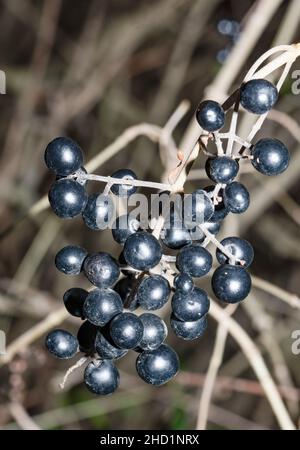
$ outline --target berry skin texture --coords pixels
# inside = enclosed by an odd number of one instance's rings
[[[239,165],[237,161],[229,157],[225,156],[219,156],[221,157],[209,158],[206,161],[205,168],[207,175],[210,179],[216,183],[225,184],[229,183],[235,178],[237,174],[239,169]]]
[[[184,340],[190,341],[199,338],[203,335],[206,330],[207,326],[207,320],[206,315],[200,319],[196,321],[181,321],[177,319],[173,314],[171,317],[170,324],[173,331],[176,336]]]
[[[221,105],[216,102],[211,100],[207,100],[200,103],[197,109],[196,114],[196,118],[200,126],[205,130],[211,132],[216,131],[220,129],[224,126],[225,120],[225,113]]]
[[[172,348],[165,344],[163,344],[156,349],[152,351],[145,351],[140,354],[137,359],[136,363],[136,367],[138,374],[145,382],[149,384],[158,386],[162,385],[166,383],[176,375],[179,369],[179,362],[178,357],[176,353]]]
[[[89,228],[93,230],[102,230],[107,228],[110,223],[114,210],[114,206],[112,200],[108,195],[100,194],[93,194],[88,197],[87,203],[83,212],[82,215],[85,225]]]
[[[262,79],[255,79],[247,82],[242,85],[240,89],[240,102],[244,108],[248,111],[252,113],[261,115],[269,111],[273,107],[276,102],[278,98],[278,93],[277,89],[273,84],[266,80]]]
[[[95,343],[95,349],[101,359],[119,359],[126,355],[127,354],[127,350],[125,349],[121,349],[116,347],[112,341],[108,333],[105,333],[98,331],[96,336]]]
[[[236,237],[229,237],[222,240],[221,243],[226,249],[229,252],[237,259],[243,261],[243,267],[246,268],[250,266],[252,262],[254,257],[254,253],[253,248],[249,242],[243,239]],[[222,250],[216,249],[216,255],[217,259],[220,264],[230,264],[229,260],[227,256],[220,251]],[[236,263],[239,264],[241,263]]]
[[[50,189],[49,194],[49,200],[51,207],[56,215],[61,218],[66,219],[72,218],[82,213],[87,201],[87,197],[84,186],[71,179],[61,179],[53,183]]]
[[[168,331],[165,322],[159,317],[154,314],[150,313],[145,313],[139,316],[144,328],[143,331],[143,335],[141,340],[139,343],[139,348],[143,350],[153,350],[159,347],[163,343],[167,336]]]
[[[112,232],[113,239],[120,244],[124,244],[127,238],[131,235],[138,231],[140,225],[138,220],[132,215],[128,214],[129,215],[122,215],[117,218],[113,225]]]
[[[245,212],[249,206],[250,202],[250,196],[248,191],[244,185],[238,182],[232,182],[225,187],[224,192],[224,203],[231,213],[240,214]]]
[[[89,321],[95,325],[102,327],[106,325],[113,317],[122,312],[123,306],[122,301],[120,297],[116,292],[111,289],[95,289],[89,293],[85,301],[83,308],[83,314]]]
[[[112,286],[118,279],[120,274],[120,270],[119,266],[117,262],[110,254],[104,252],[100,252],[89,255],[85,260],[83,268],[85,275],[89,281],[97,287],[104,288]]]
[[[215,295],[218,299],[223,301],[227,303],[236,303],[241,301],[246,298],[250,291],[251,287],[251,278],[247,271],[243,267],[239,266],[234,266],[225,264],[217,268],[214,273],[212,277],[212,288]]]
[[[95,343],[96,335],[98,331],[98,326],[94,325],[87,320],[82,323],[82,324],[78,330],[77,334],[77,338],[79,345],[79,347],[80,351],[84,353],[89,355],[93,355],[95,352]]]
[[[184,293],[187,293],[191,292],[194,288],[194,283],[192,277],[186,273],[179,273],[181,274],[177,274],[174,279],[174,287],[177,288],[175,289]]]
[[[82,166],[83,162],[83,154],[81,148],[72,140],[68,138],[64,137],[57,137],[48,144],[45,151],[45,162],[48,168],[53,171],[60,176],[67,176],[77,171]]]
[[[180,291],[176,291],[172,299],[172,312],[176,318],[182,321],[196,321],[200,319],[207,314],[208,310],[209,312],[210,303],[209,299],[205,291],[199,288],[195,287],[192,292],[186,294]]]
[[[285,171],[288,167],[290,158],[288,150],[282,142],[276,139],[266,138],[260,140],[252,147],[251,152],[253,158],[251,162],[254,168],[261,173],[269,176],[273,176],[278,175]]]
[[[112,361],[106,360],[102,360],[89,363],[84,372],[84,382],[89,391],[97,395],[107,395],[111,394],[118,388],[120,379],[118,370],[115,366]]]
[[[176,261],[176,265],[177,269],[181,272],[186,273],[192,277],[201,277],[207,274],[210,270],[212,266],[212,257],[208,250],[204,248],[199,244],[191,244],[183,247],[177,255]]]
[[[125,243],[124,248],[124,257],[128,265],[138,270],[146,270],[150,269],[154,267],[158,264],[160,260],[162,255],[162,251],[161,246],[157,239],[152,235],[146,232],[142,231],[141,232],[137,232],[128,237]]]
[[[88,254],[86,250],[79,246],[71,245],[64,247],[56,254],[55,261],[56,268],[63,273],[67,275],[78,275],[82,271],[83,267],[83,263]]]
[[[72,288],[68,290],[67,290],[64,295],[63,297],[63,301],[66,308],[69,313],[74,316],[84,318],[83,311],[83,305],[85,301],[88,294],[89,293],[85,290],[81,288]]]
[[[161,239],[164,244],[169,248],[174,249],[179,249],[188,244],[192,242],[190,234],[188,229],[184,225],[181,221],[175,219],[175,222],[170,222],[166,223],[162,231],[161,235]]]
[[[125,312],[114,317],[110,324],[110,335],[113,341],[117,347],[125,349],[130,349],[134,348],[138,346],[143,336],[144,327],[139,317],[134,314],[129,312]]]
[[[51,353],[56,357],[62,359],[68,359],[73,357],[77,353],[78,349],[78,340],[72,334],[67,331],[58,329],[51,331],[47,336],[45,342],[47,350]]]
[[[135,298],[138,304],[142,308],[146,310],[155,310],[159,309],[165,305],[169,298],[171,290],[168,282],[163,276],[159,275],[151,275],[147,277],[144,277],[138,286],[136,290]]]
[[[201,224],[207,221],[213,216],[214,212],[214,206],[212,201],[207,192],[202,189],[197,189],[190,195],[185,199],[184,206],[184,220],[187,225],[194,223]]]
[[[126,184],[122,185],[118,184],[115,184],[111,186],[111,192],[117,196],[124,197],[128,197],[136,192],[137,188],[138,187],[128,185]],[[113,178],[134,180],[138,179],[136,175],[132,170],[128,169],[119,169],[110,176]]]

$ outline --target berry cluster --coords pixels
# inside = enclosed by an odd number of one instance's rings
[[[184,208],[184,218],[174,208],[167,214],[161,211],[162,225],[154,230],[142,229],[140,222],[130,214],[121,216],[116,219],[112,228],[112,238],[123,247],[118,261],[106,252],[89,253],[79,246],[66,246],[57,253],[55,263],[58,270],[68,275],[78,275],[81,271],[95,288],[89,292],[79,288],[72,288],[64,294],[63,301],[69,313],[84,320],[76,337],[64,330],[54,330],[46,337],[46,345],[49,351],[59,358],[72,358],[79,350],[92,358],[84,371],[84,381],[88,389],[94,393],[105,395],[115,391],[119,383],[119,373],[113,361],[122,357],[131,349],[138,353],[136,364],[137,373],[144,381],[153,385],[162,385],[175,376],[179,367],[178,357],[174,350],[164,343],[167,336],[167,326],[161,318],[152,312],[160,309],[166,304],[172,292],[170,325],[175,335],[186,340],[193,340],[202,336],[206,328],[210,301],[206,292],[195,284],[195,280],[209,274],[213,264],[213,257],[206,247],[210,241],[217,246],[216,259],[219,264],[212,276],[212,289],[217,299],[227,303],[237,303],[246,298],[251,288],[251,279],[247,270],[253,259],[253,249],[249,242],[237,237],[228,237],[219,242],[215,236],[219,231],[221,222],[229,213],[240,214],[247,210],[250,200],[246,187],[235,179],[238,174],[241,159],[249,159],[256,170],[267,175],[278,175],[287,168],[289,161],[289,152],[281,142],[275,139],[261,139],[253,145],[245,141],[239,152],[224,152],[220,143],[220,129],[224,126],[226,115],[222,106],[213,100],[201,102],[196,112],[196,118],[204,132],[200,137],[215,142],[218,153],[209,155],[205,168],[208,177],[214,184],[187,195],[188,208]],[[120,169],[109,177],[104,193],[100,196],[86,194],[87,180],[92,179],[83,167],[83,156],[80,147],[68,138],[59,137],[50,142],[46,149],[45,160],[48,167],[56,173],[56,180],[49,191],[49,200],[52,208],[59,217],[71,218],[81,214],[86,225],[95,231],[107,222],[113,207],[112,196],[127,198],[137,191],[137,176],[130,170]],[[243,84],[237,93],[238,103],[251,113],[262,115],[269,111],[277,100],[278,92],[273,84],[263,79],[253,79]],[[137,309],[147,311],[139,316]]]

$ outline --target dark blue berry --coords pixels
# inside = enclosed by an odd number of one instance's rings
[[[56,357],[62,359],[68,359],[73,357],[77,353],[78,349],[78,342],[76,338],[72,334],[67,331],[58,329],[52,331],[47,335],[45,343],[48,350],[51,353]]]
[[[57,216],[65,219],[72,218],[78,215],[82,212],[85,207],[87,201],[87,197],[84,186],[71,179],[60,179],[53,184],[50,189],[49,194],[49,200],[51,207]]]
[[[193,340],[201,337],[204,333],[207,327],[207,317],[205,316],[200,319],[196,321],[181,321],[177,319],[173,314],[170,321],[171,327],[176,336],[182,339],[187,340]]]
[[[143,336],[143,331],[144,329],[143,324],[139,318],[139,317],[134,314],[129,312],[125,312],[120,314],[113,318],[110,324],[110,335],[113,341],[117,347],[125,349],[129,349],[134,348],[138,346]]]
[[[211,100],[207,100],[200,103],[197,109],[196,114],[196,118],[200,126],[205,130],[211,132],[218,130],[224,126],[225,120],[225,113],[221,105],[216,102]]]
[[[85,370],[84,375],[84,382],[89,391],[95,394],[100,395],[107,395],[111,394],[118,388],[119,384],[119,373],[112,361],[108,360],[100,360],[89,363]]]
[[[220,223],[218,222],[209,221],[202,224],[202,226],[206,228],[211,234],[216,235],[220,230]]]
[[[288,150],[282,142],[276,139],[266,138],[260,140],[252,147],[251,152],[253,158],[251,162],[255,169],[264,174],[269,176],[278,175],[285,171],[288,167],[290,158]]]
[[[212,266],[212,257],[208,250],[202,247],[200,244],[195,243],[186,246],[181,249],[177,255],[176,260],[176,266],[179,271],[186,273],[193,277],[201,277],[207,274],[210,270]]]
[[[86,276],[91,283],[98,287],[104,288],[112,286],[118,279],[120,274],[120,270],[119,266],[117,262],[110,254],[104,252],[100,252],[89,255],[85,260],[83,268]]]
[[[121,358],[127,354],[127,350],[125,349],[118,348],[116,347],[108,333],[108,332],[104,333],[101,329],[101,331],[98,331],[96,336],[95,343],[95,349],[101,359],[117,359]]]
[[[247,82],[242,85],[240,89],[240,102],[245,109],[250,112],[261,115],[269,111],[273,107],[276,102],[278,98],[278,92],[276,87],[270,82],[266,80],[262,79],[255,79]]]
[[[215,208],[214,213],[210,219],[210,222],[217,223],[218,223],[224,219],[229,213],[229,211],[228,207],[224,204],[223,200],[218,203],[219,204],[214,205]],[[215,187],[214,185],[211,185],[204,188],[204,190],[212,196],[212,192],[214,191]],[[221,189],[218,194],[218,196],[223,198],[224,196],[224,191],[225,190]]]
[[[83,314],[89,321],[95,325],[102,327],[108,323],[113,317],[122,312],[123,308],[122,301],[120,297],[116,292],[111,289],[95,289],[89,293],[85,301],[83,308]]]
[[[139,227],[139,222],[133,215],[129,214],[127,215],[123,215],[119,216],[113,224],[112,231],[112,235],[115,241],[121,244],[124,244],[127,238],[131,235],[138,231]]]
[[[197,189],[191,194],[186,197],[184,201],[184,220],[186,225],[193,223],[201,224],[209,220],[212,216],[214,212],[214,207],[213,203],[211,199],[205,190],[201,189]]]
[[[206,315],[208,311],[210,306],[210,302],[208,297],[205,291],[199,288],[195,287],[191,292],[187,293],[177,290],[174,294],[172,300],[172,311],[176,318],[182,321],[196,321]]]
[[[72,315],[78,317],[84,318],[83,311],[83,305],[85,301],[88,294],[89,293],[85,290],[81,288],[72,288],[68,290],[64,294],[63,298],[64,304],[68,312]]]
[[[64,137],[58,137],[51,141],[47,146],[45,153],[45,160],[46,164],[49,169],[54,171],[57,175],[64,176],[70,175],[78,170],[82,166],[83,162],[83,154],[81,148],[75,142],[68,138]]]
[[[176,217],[175,219],[169,217],[165,222],[164,226],[161,233],[161,237],[162,241],[168,248],[175,249],[179,249],[188,244],[192,242],[191,237],[189,231],[184,224],[182,220]]]
[[[128,237],[125,243],[124,248],[124,257],[128,265],[138,270],[148,270],[152,268],[158,264],[161,260],[162,252],[161,245],[155,237],[149,233],[140,231],[142,232],[137,232]]]
[[[152,351],[143,351],[138,357],[136,363],[136,367],[138,374],[146,383],[157,386],[165,384],[175,376],[179,369],[179,362],[178,357],[175,351],[166,344],[162,344],[161,346],[156,349]]]
[[[137,187],[126,184],[123,185],[119,184],[115,184],[111,186],[111,192],[116,195],[122,197],[128,197],[136,192],[137,188]],[[137,178],[136,174],[131,170],[129,169],[119,169],[110,176],[113,178],[132,180],[136,180]]]
[[[87,203],[84,210],[82,214],[83,219],[87,227],[94,230],[100,230],[106,229],[109,225],[112,219],[114,211],[114,205],[112,199],[108,195],[100,194],[93,194],[88,197]]]
[[[212,288],[215,295],[218,299],[223,301],[227,303],[236,303],[241,301],[246,298],[250,291],[251,287],[251,278],[248,272],[244,268],[240,266],[235,266],[226,264],[217,268],[212,277]]]
[[[83,322],[78,331],[77,336],[80,351],[90,355],[93,355],[95,351],[95,343],[96,335],[98,331],[98,327],[87,320]]]
[[[144,277],[138,286],[136,290],[135,297],[137,302],[142,309],[149,310],[155,310],[159,309],[165,305],[168,300],[170,293],[170,287],[168,282],[163,276],[159,275],[149,275],[151,276]]]
[[[235,178],[237,174],[239,169],[239,165],[237,161],[227,156],[220,156],[213,158],[208,158],[206,162],[205,169],[208,177],[215,182],[222,184],[226,184],[230,182]]]
[[[249,206],[250,202],[250,196],[248,191],[244,185],[238,182],[232,182],[225,187],[224,192],[224,203],[229,210],[229,211],[233,213],[240,214],[245,212]]]
[[[254,256],[254,252],[252,247],[250,243],[243,239],[236,237],[229,237],[222,240],[221,243],[225,248],[229,252],[237,259],[243,262],[242,266],[246,268],[252,263]],[[216,254],[217,259],[220,264],[230,264],[228,257],[219,249],[217,249]],[[237,264],[241,264],[239,261]]]
[[[82,271],[83,267],[83,263],[88,254],[86,250],[79,246],[69,245],[62,248],[56,255],[55,260],[55,264],[57,269],[65,274],[70,275],[78,275]]]
[[[191,292],[194,288],[194,283],[192,277],[186,273],[179,273],[181,274],[177,274],[174,279],[174,288],[175,286],[176,290],[181,291],[185,293],[187,293]]]
[[[159,317],[154,314],[150,313],[145,313],[139,316],[144,328],[143,331],[143,336],[139,344],[139,349],[146,350],[153,350],[159,347],[163,343],[167,336],[167,327],[164,321]]]

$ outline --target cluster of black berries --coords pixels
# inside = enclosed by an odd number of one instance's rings
[[[174,209],[165,220],[159,240],[149,231],[142,230],[137,219],[128,214],[117,218],[112,229],[112,237],[123,247],[118,261],[106,252],[90,253],[78,246],[66,246],[56,254],[56,268],[66,274],[76,275],[83,271],[87,278],[96,288],[88,292],[80,288],[73,288],[64,293],[64,303],[69,313],[84,320],[76,337],[64,330],[54,330],[46,337],[46,345],[49,351],[59,358],[72,358],[79,350],[92,358],[85,370],[84,381],[89,390],[97,394],[111,394],[119,385],[119,374],[113,360],[123,357],[131,348],[138,353],[136,368],[139,375],[147,383],[158,385],[166,383],[177,373],[179,365],[177,353],[164,342],[167,336],[167,327],[163,320],[151,312],[163,308],[172,293],[170,325],[177,336],[187,340],[199,338],[205,332],[210,302],[206,292],[194,284],[194,279],[205,276],[212,269],[213,257],[206,248],[208,241],[218,233],[221,221],[230,213],[241,214],[248,208],[250,200],[248,191],[244,185],[234,180],[239,170],[240,152],[238,156],[221,154],[208,158],[206,165],[207,176],[216,184],[189,194],[189,208],[185,213],[184,222]],[[128,184],[111,184],[109,193],[101,196],[100,203],[96,194],[88,196],[85,189],[88,176],[84,168],[82,152],[78,145],[66,138],[57,138],[47,146],[45,157],[47,166],[58,176],[49,193],[50,203],[55,213],[62,218],[70,218],[82,213],[85,224],[92,229],[99,229],[110,214],[111,204],[110,194],[127,198],[136,191],[136,187]],[[248,242],[237,237],[228,237],[217,244],[216,258],[220,265],[214,272],[212,278],[212,289],[218,299],[227,303],[237,303],[247,297],[251,287],[251,279],[247,269],[253,259],[253,248]],[[288,149],[277,139],[262,139],[247,149],[252,165],[260,172],[267,175],[277,175],[287,168],[289,160]],[[277,87],[265,80],[257,79],[243,84],[239,92],[240,103],[247,110],[256,114],[264,114],[272,108],[278,97]],[[225,113],[221,105],[213,101],[204,101],[198,107],[196,116],[200,125],[213,139],[225,123]],[[136,179],[135,173],[123,169],[114,173],[111,177],[122,179]],[[176,250],[175,262],[176,268],[172,269],[165,254]],[[140,315],[134,313],[139,307],[147,312]]]

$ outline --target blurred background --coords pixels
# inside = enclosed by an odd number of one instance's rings
[[[193,342],[180,341],[170,331],[168,341],[181,357],[181,373],[174,381],[158,389],[146,385],[135,375],[135,352],[117,363],[121,373],[121,389],[111,397],[97,398],[88,392],[82,383],[82,369],[75,370],[62,391],[59,384],[71,363],[57,360],[47,354],[44,345],[44,318],[51,316],[54,328],[59,325],[76,334],[81,319],[66,318],[62,308],[62,294],[72,286],[90,287],[84,277],[66,277],[55,269],[54,256],[62,246],[73,243],[83,246],[89,251],[108,251],[117,257],[121,249],[106,232],[94,232],[86,228],[80,218],[69,221],[59,220],[47,207],[47,201],[38,202],[48,191],[53,179],[44,164],[43,155],[47,142],[59,135],[66,135],[77,141],[84,150],[87,161],[99,154],[127,128],[145,122],[163,126],[182,100],[187,99],[192,106],[175,130],[174,139],[184,147],[184,137],[190,139],[195,129],[186,132],[198,102],[207,95],[221,102],[237,87],[254,61],[272,46],[299,41],[300,6],[297,0],[248,0],[241,2],[231,0],[91,0],[87,2],[76,0],[2,0],[0,11],[0,69],[6,73],[6,94],[1,96],[0,141],[0,215],[0,328],[7,333],[8,353],[0,358],[0,428],[85,429],[194,429],[199,418],[199,404],[215,341],[217,324],[211,317],[205,337]],[[291,150],[292,160],[288,171],[276,179],[267,179],[247,169],[240,176],[252,195],[252,205],[243,217],[227,217],[221,235],[239,235],[252,242],[256,257],[251,269],[256,281],[251,294],[233,316],[259,348],[294,423],[298,426],[300,391],[300,355],[293,355],[291,333],[300,328],[299,294],[300,260],[300,127],[300,96],[292,93],[293,78],[288,75],[275,110],[271,114],[259,135],[280,138]],[[206,428],[211,429],[278,429],[279,425],[261,386],[237,342],[228,335],[215,379]],[[140,179],[159,181],[165,169],[157,144],[143,136],[135,139],[100,165],[96,172],[105,176],[122,167],[133,169]],[[195,163],[186,191],[207,184],[203,177],[203,162],[201,158]],[[208,277],[200,285],[210,292],[210,281]],[[245,117],[241,126],[247,128],[250,119]],[[296,62],[292,70],[300,69],[300,64]]]

